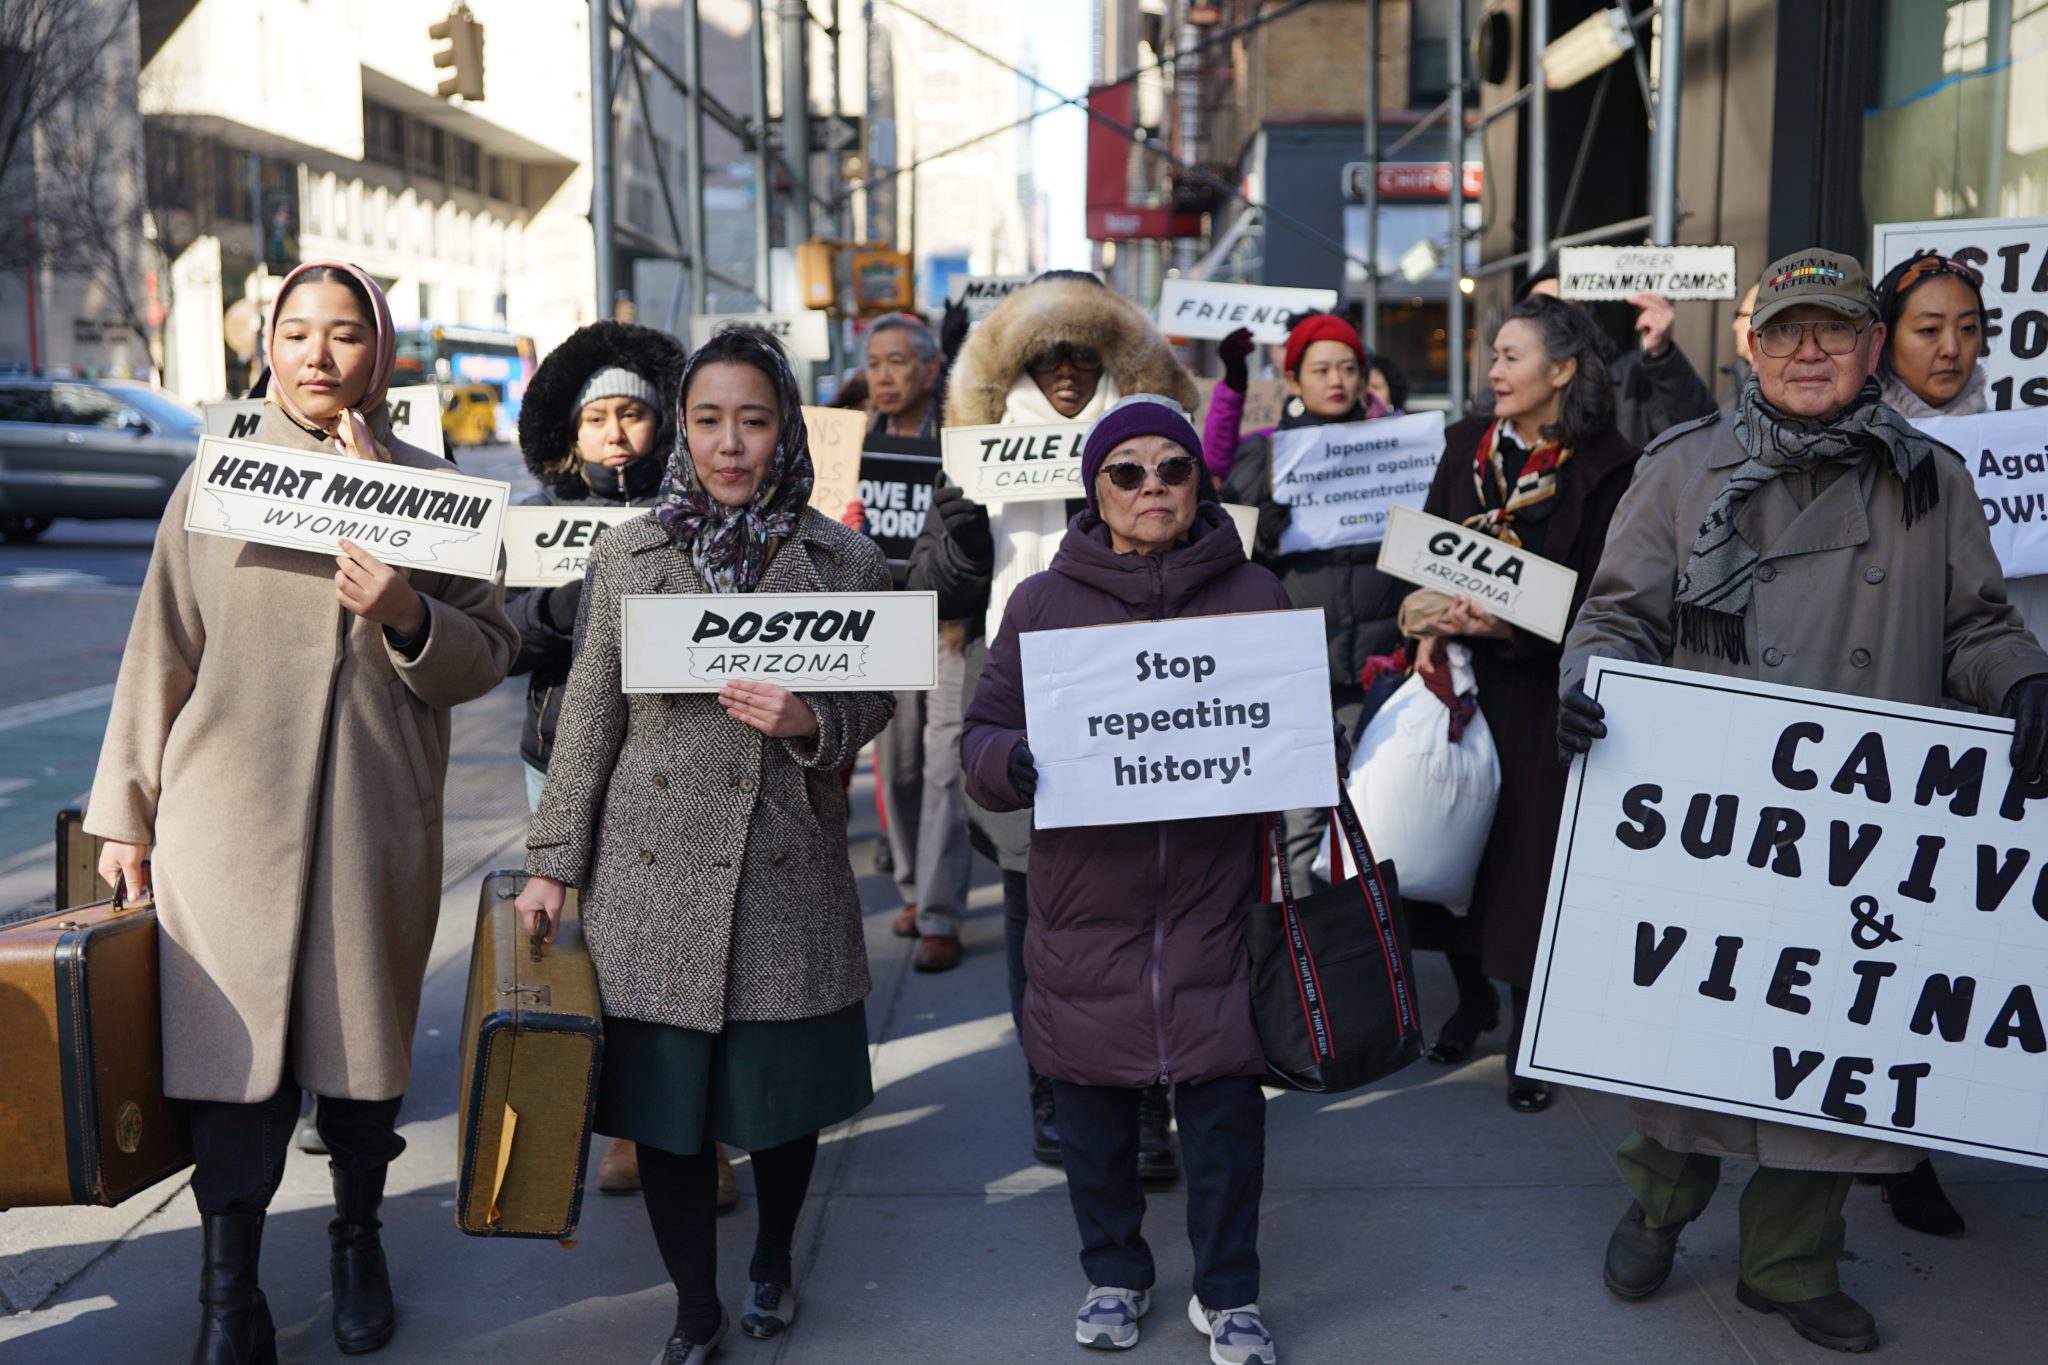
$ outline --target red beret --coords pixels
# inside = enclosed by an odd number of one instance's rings
[[[1303,320],[1290,331],[1284,350],[1284,371],[1290,375],[1297,374],[1304,351],[1316,341],[1337,341],[1355,353],[1362,369],[1369,364],[1365,347],[1357,331],[1343,318],[1327,314],[1318,314]]]

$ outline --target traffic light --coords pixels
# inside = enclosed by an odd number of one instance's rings
[[[479,101],[484,98],[483,77],[483,27],[471,14],[466,5],[459,5],[442,20],[429,26],[429,37],[437,42],[446,42],[448,46],[435,52],[433,60],[436,68],[452,68],[452,74],[437,85],[436,95],[442,99],[459,94],[465,101]]]

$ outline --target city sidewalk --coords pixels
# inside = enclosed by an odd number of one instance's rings
[[[1617,1304],[1599,1284],[1601,1249],[1627,1198],[1609,1156],[1625,1127],[1619,1101],[1569,1090],[1547,1114],[1523,1117],[1505,1107],[1497,1050],[1455,1070],[1420,1064],[1377,1088],[1327,1100],[1289,1093],[1272,1099],[1262,1242],[1266,1315],[1287,1362],[1815,1362],[1837,1358],[1733,1302],[1736,1187],[1749,1172],[1731,1165],[1724,1194],[1685,1238],[1682,1265],[1665,1291],[1641,1305]],[[1023,1064],[1006,1017],[998,891],[985,865],[959,971],[930,978],[909,971],[909,945],[887,933],[894,907],[887,878],[862,876],[876,986],[868,1004],[878,1100],[860,1119],[828,1134],[797,1246],[801,1315],[790,1335],[764,1345],[733,1334],[719,1359],[763,1364],[1083,1361],[1070,1321],[1084,1288],[1061,1173],[1029,1161]],[[410,1148],[393,1170],[385,1224],[402,1322],[382,1361],[644,1362],[658,1350],[674,1308],[638,1199],[589,1193],[576,1245],[467,1239],[452,1227],[458,1027],[477,881],[471,874],[448,889],[418,1037],[415,1079],[401,1122]],[[182,1180],[147,1192],[117,1210],[20,1210],[0,1215],[0,1291],[22,1312],[0,1320],[0,1357],[10,1364],[182,1360],[193,1334],[199,1237]],[[1884,1360],[1959,1365],[2040,1359],[2044,1331],[2037,1273],[2048,1181],[2026,1169],[1943,1157],[1943,1173],[1971,1227],[1968,1238],[1940,1242],[1899,1229],[1869,1188],[1853,1192],[1846,1285],[1880,1314]],[[267,1229],[263,1277],[287,1362],[339,1360],[328,1327],[325,1163],[295,1154]],[[1203,1361],[1207,1350],[1183,1319],[1190,1272],[1179,1189],[1156,1193],[1148,1233],[1160,1262],[1159,1300],[1132,1361]],[[723,1221],[721,1277],[729,1307],[740,1303],[754,1211],[744,1162],[741,1207]],[[866,773],[855,790],[857,868],[872,866],[873,803]],[[1448,975],[1432,957],[1420,963],[1430,1020],[1447,1008]],[[516,838],[483,865],[517,866]]]

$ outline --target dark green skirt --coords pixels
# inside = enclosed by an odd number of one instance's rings
[[[729,1021],[722,1033],[713,1033],[610,1016],[604,1018],[604,1047],[594,1126],[598,1132],[681,1154],[697,1153],[711,1139],[743,1151],[765,1151],[855,1116],[873,1100],[864,1005],[857,1003],[832,1014],[798,1021]]]

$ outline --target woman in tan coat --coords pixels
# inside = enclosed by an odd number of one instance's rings
[[[450,708],[486,693],[505,676],[517,641],[503,611],[501,582],[393,569],[347,541],[338,558],[184,531],[190,472],[166,506],[127,646],[85,825],[107,841],[101,874],[155,892],[159,917],[165,1093],[187,1102],[204,1242],[198,1363],[274,1360],[273,1325],[256,1277],[264,1212],[278,1185],[304,1088],[319,1096],[317,1123],[330,1152],[337,1216],[331,1225],[334,1329],[342,1351],[377,1350],[395,1323],[376,1217],[388,1164],[404,1147],[393,1126],[409,1077],[412,1035],[438,908]],[[292,271],[279,292],[269,336],[272,388],[255,440],[306,451],[440,470],[445,461],[393,439],[384,401],[396,351],[389,311],[374,281],[350,265],[315,262]]]

